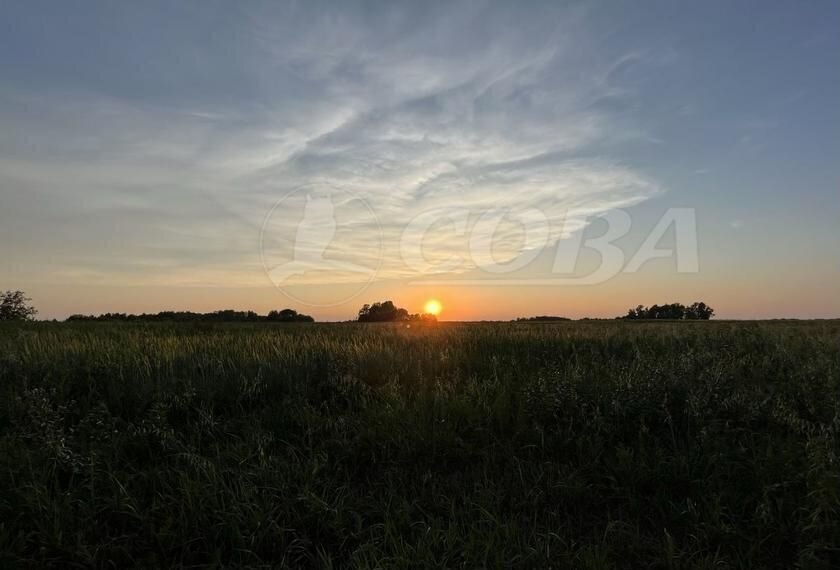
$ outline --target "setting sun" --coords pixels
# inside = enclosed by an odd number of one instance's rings
[[[434,299],[429,299],[425,304],[424,308],[424,312],[436,316],[440,314],[442,310],[442,305],[438,300]]]

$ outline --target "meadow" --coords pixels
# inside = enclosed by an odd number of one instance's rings
[[[1,566],[110,567],[189,566],[331,568],[831,568],[840,564],[840,322],[589,322],[464,324],[266,324],[30,323],[0,325],[0,562]]]

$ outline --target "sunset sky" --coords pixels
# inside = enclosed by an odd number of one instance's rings
[[[490,2],[427,3],[0,2],[0,289],[26,290],[43,318],[63,318],[72,313],[295,309],[323,320],[351,319],[362,304],[388,298],[416,313],[432,298],[442,301],[442,320],[507,319],[538,314],[613,317],[638,304],[705,301],[723,318],[840,317],[840,2]],[[698,270],[680,273],[675,256],[661,257],[593,284],[584,281],[601,264],[599,253],[583,247],[571,272],[557,272],[558,242],[599,237],[610,224],[596,217],[619,207],[633,224],[615,243],[628,263],[670,208],[694,212]],[[676,248],[679,231],[670,227],[658,247]],[[322,263],[324,267],[287,278],[283,270]],[[512,270],[500,270],[523,256],[529,261]]]

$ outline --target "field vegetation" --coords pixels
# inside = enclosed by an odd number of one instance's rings
[[[840,564],[840,322],[591,322],[474,324],[419,323],[259,324],[95,322],[0,324],[0,564],[4,566],[183,566],[541,568],[833,568]]]

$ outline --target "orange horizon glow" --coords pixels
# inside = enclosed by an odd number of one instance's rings
[[[612,318],[625,314],[629,307],[676,301],[687,303],[703,301],[715,308],[715,319],[818,318],[837,318],[840,314],[840,298],[833,294],[833,270],[827,267],[816,276],[803,271],[777,276],[769,269],[752,272],[771,284],[761,289],[755,288],[751,277],[744,275],[726,279],[726,269],[709,267],[703,274],[649,277],[641,274],[622,274],[606,283],[590,287],[492,287],[424,286],[392,281],[375,282],[363,293],[335,306],[326,306],[335,288],[331,286],[323,298],[325,307],[295,301],[273,287],[160,286],[61,282],[61,287],[46,279],[38,282],[10,281],[4,288],[24,290],[39,311],[38,320],[64,319],[72,314],[133,313],[156,313],[163,310],[209,312],[223,309],[252,310],[263,315],[272,310],[291,308],[314,317],[319,322],[353,320],[363,304],[391,298],[396,305],[418,312],[432,299],[441,302],[443,319],[447,321],[509,320],[539,315],[553,315],[571,318]],[[306,290],[315,302],[323,301],[316,294],[329,286],[318,286]]]

